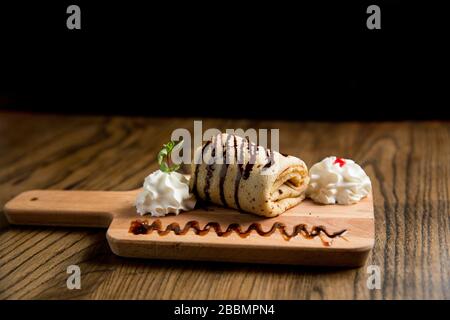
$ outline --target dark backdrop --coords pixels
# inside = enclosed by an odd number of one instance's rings
[[[429,119],[450,118],[447,93],[449,87],[446,12],[441,1],[300,1],[295,4],[275,2],[188,1],[145,4],[141,1],[73,1],[18,1],[0,4],[1,59],[0,108],[49,112],[186,116],[256,117],[301,119]],[[78,4],[81,8],[82,30],[67,30],[65,10],[69,4]],[[377,4],[381,7],[382,30],[366,29],[366,9],[369,4]]]

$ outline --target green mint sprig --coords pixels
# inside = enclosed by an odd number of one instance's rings
[[[168,173],[176,171],[180,168],[180,164],[173,164],[171,160],[171,154],[174,149],[176,146],[180,146],[183,141],[182,139],[181,141],[177,143],[173,141],[168,142],[168,143],[163,145],[163,149],[158,153],[157,160],[161,171],[164,172]]]

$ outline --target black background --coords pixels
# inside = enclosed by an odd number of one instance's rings
[[[324,1],[292,2],[194,1],[150,3],[123,1],[18,1],[0,5],[1,58],[0,83],[0,109],[50,112],[180,116],[259,117],[271,118],[344,120],[349,119],[377,120],[394,119],[435,119],[450,118],[447,93],[449,87],[446,9],[442,5],[445,1]],[[67,30],[66,25],[66,7],[77,3],[81,9],[82,30]],[[381,7],[381,30],[367,30],[366,25],[366,7],[375,3]]]

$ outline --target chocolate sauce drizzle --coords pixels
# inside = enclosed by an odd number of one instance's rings
[[[224,206],[228,206],[225,196],[224,190],[224,186],[227,173],[229,164],[228,153],[229,140],[231,136],[229,135],[227,138],[223,147],[223,152],[222,157],[224,162],[221,168],[220,175],[220,180],[219,184],[220,196],[221,201]]]
[[[239,211],[242,211],[239,199],[239,187],[242,180],[248,180],[256,162],[256,159],[259,148],[256,144],[252,143],[246,138],[239,147],[240,154],[238,154],[238,145],[236,136],[229,135],[223,147],[223,152],[222,157],[224,162],[222,165],[219,176],[219,189],[221,202],[225,206],[229,206],[226,200],[225,195],[224,186],[229,165],[228,153],[229,141],[231,137],[234,139],[235,162],[237,166],[236,175],[234,183],[235,187],[234,192],[234,199],[236,207]],[[215,167],[215,163],[211,163],[206,166],[206,172],[204,190],[205,195],[204,200],[207,202],[211,202],[210,189]],[[199,200],[198,191],[198,177],[200,164],[196,164],[192,191]],[[274,153],[267,149],[266,150],[266,155],[267,163],[263,166],[263,170],[269,168],[275,163],[274,158]],[[244,155],[245,141],[247,141],[247,150],[250,154],[250,160],[245,164],[239,162],[244,162]],[[218,141],[218,137],[211,151],[212,158],[215,158]],[[200,157],[202,157],[207,146],[211,144],[212,140],[208,140],[202,148]],[[223,141],[219,142],[223,145]],[[201,158],[197,161],[200,162]],[[284,156],[288,155],[282,154]]]
[[[269,149],[266,149],[266,155],[267,163],[262,167],[265,169],[270,168],[273,164],[274,163],[273,154]]]
[[[199,156],[199,158],[196,165],[195,172],[194,180],[192,190],[193,193],[197,199],[199,198],[198,194],[197,185],[199,170],[200,165],[198,162],[203,159],[202,158],[204,151],[206,148],[211,142],[212,141],[207,141],[202,148],[201,153]]]
[[[182,229],[179,224],[175,222],[168,225],[163,230],[161,220],[157,219],[150,224],[145,220],[138,220],[132,221],[128,232],[136,235],[143,234],[149,234],[155,231],[161,236],[166,235],[173,231],[175,235],[185,235],[188,231],[192,229],[196,235],[202,236],[207,235],[211,229],[220,237],[226,237],[234,232],[242,238],[246,238],[254,231],[261,236],[268,237],[278,230],[284,240],[288,241],[293,238],[299,235],[306,239],[312,239],[319,236],[324,246],[329,246],[334,238],[343,236],[347,229],[332,233],[329,233],[324,226],[313,226],[310,231],[305,224],[299,224],[295,226],[291,232],[288,231],[286,225],[280,222],[275,222],[269,230],[264,231],[260,223],[252,223],[246,230],[242,230],[240,224],[236,223],[229,224],[227,228],[223,231],[219,223],[215,222],[209,222],[201,229],[199,221],[188,221]],[[324,238],[325,235],[328,239]]]
[[[243,169],[243,165],[242,163],[238,163],[239,161],[238,159],[237,142],[236,136],[234,136],[234,141],[235,157],[238,170],[237,170],[236,174],[235,183],[235,187],[234,198],[236,206],[239,211],[242,211],[239,201],[239,188],[240,182],[242,175]],[[240,158],[243,158],[243,153],[244,143],[242,143],[241,146],[241,153],[242,157]]]
[[[258,150],[258,146],[257,145],[252,143],[247,139],[247,145],[248,151],[250,154],[250,159],[248,163],[246,164],[242,178],[245,180],[247,180],[248,179],[253,168],[255,163],[256,163],[256,158]]]
[[[211,200],[210,194],[209,192],[211,179],[212,179],[215,167],[213,166],[215,165],[214,160],[216,154],[217,144],[217,139],[212,147],[211,154],[212,159],[209,161],[213,161],[211,164],[207,165],[206,169],[207,169],[205,181],[204,191],[205,197],[205,201],[210,202]]]

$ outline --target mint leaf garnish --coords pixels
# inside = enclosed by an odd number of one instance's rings
[[[180,168],[180,164],[173,164],[171,160],[171,154],[175,147],[182,143],[182,139],[181,141],[177,143],[173,141],[169,141],[168,143],[163,145],[163,149],[158,153],[157,160],[159,165],[162,172],[170,173],[171,172],[176,171]]]

